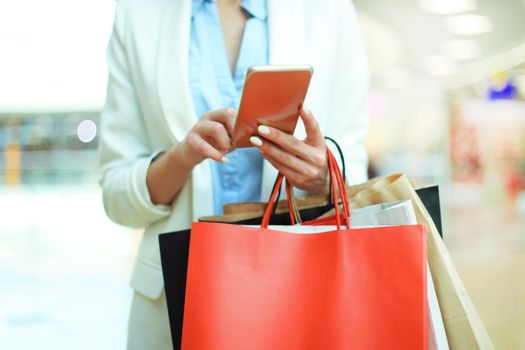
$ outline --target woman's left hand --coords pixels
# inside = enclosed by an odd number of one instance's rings
[[[282,173],[293,186],[306,191],[311,194],[323,193],[328,191],[328,162],[325,141],[318,124],[312,114],[307,108],[303,107],[299,114],[304,124],[307,136],[304,140],[300,140],[293,136],[271,127],[262,125],[258,127],[258,132],[259,136],[254,136],[250,138],[251,143],[258,148],[264,158],[272,164],[278,171]]]

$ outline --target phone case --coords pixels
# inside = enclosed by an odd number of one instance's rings
[[[256,66],[249,69],[246,76],[244,87],[232,138],[236,148],[254,147],[248,139],[252,136],[257,135],[257,126],[262,125],[271,126],[289,134],[293,134],[297,123],[300,109],[304,101],[313,72],[312,66]]]

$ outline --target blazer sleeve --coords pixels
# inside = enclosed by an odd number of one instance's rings
[[[367,180],[368,157],[363,142],[368,130],[368,98],[369,76],[364,43],[358,25],[355,9],[351,1],[347,0],[339,0],[340,10],[338,14],[338,36],[336,44],[333,85],[331,89],[326,128],[326,135],[332,137],[340,144],[345,158],[347,179],[350,184],[362,183]],[[333,152],[337,157],[339,153]],[[329,142],[328,146],[332,148]]]
[[[100,172],[100,183],[102,187],[104,208],[108,216],[116,223],[131,227],[138,228],[147,226],[170,215],[170,207],[161,205],[153,205],[146,184],[146,177],[151,161],[158,152],[151,147],[133,83],[125,45],[125,38],[126,18],[124,10],[126,1],[118,1],[116,9],[114,25],[108,48],[108,66],[109,72],[106,101],[101,116],[101,136],[99,149],[101,165]]]

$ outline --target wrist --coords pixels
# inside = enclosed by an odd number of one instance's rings
[[[168,151],[169,161],[172,166],[178,170],[190,171],[198,164],[192,162],[184,153],[182,143],[179,143],[175,145]]]

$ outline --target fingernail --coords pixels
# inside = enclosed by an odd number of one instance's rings
[[[224,155],[221,159],[221,162],[224,163],[228,163],[230,162],[229,158],[228,158],[225,156]]]
[[[255,136],[251,136],[253,137],[250,137],[250,142],[254,145],[258,147],[262,146],[263,143],[261,139]]]
[[[269,127],[265,126],[266,125],[262,125],[258,127],[258,132],[261,134],[266,135],[270,133],[270,131]]]
[[[303,104],[302,109],[304,114],[310,114],[310,109],[304,105]]]

